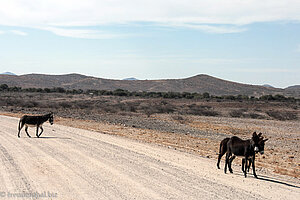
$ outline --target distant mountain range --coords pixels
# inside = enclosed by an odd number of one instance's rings
[[[16,76],[16,74],[9,72],[3,72],[5,73],[1,73],[0,75],[11,75]]]
[[[285,89],[238,83],[224,80],[207,75],[202,74],[187,78],[181,79],[144,80],[137,80],[133,81],[123,80],[115,80],[99,78],[77,74],[56,75],[34,74],[28,74],[26,75],[15,76],[9,75],[0,75],[0,84],[6,84],[10,86],[16,86],[24,88],[43,88],[62,87],[66,89],[81,89],[85,90],[89,89],[106,90],[124,89],[129,91],[166,92],[172,91],[173,92],[193,92],[202,93],[207,92],[213,95],[238,95],[259,96],[269,94],[282,94],[288,96],[300,97],[300,85],[292,86]]]
[[[126,78],[122,80],[139,80],[133,77],[131,78]]]
[[[268,84],[266,84],[262,85],[262,86],[270,88],[275,88],[273,86]]]
[[[300,97],[300,85],[294,85],[296,86],[291,86],[284,89],[285,93],[285,95],[290,96],[296,97]]]

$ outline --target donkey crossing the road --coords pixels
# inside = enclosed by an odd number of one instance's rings
[[[20,118],[18,129],[18,136],[20,139],[20,132],[24,125],[25,125],[25,131],[28,137],[31,137],[28,132],[28,128],[29,126],[33,127],[37,127],[36,132],[36,136],[39,138],[43,132],[43,128],[42,127],[43,123],[49,120],[49,122],[52,126],[53,124],[53,114],[51,111],[51,113],[44,115],[37,116],[33,116],[25,115]],[[40,127],[41,131],[39,134],[38,132]]]

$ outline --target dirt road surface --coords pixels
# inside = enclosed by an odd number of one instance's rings
[[[195,155],[156,145],[139,142],[116,136],[58,125],[51,126],[45,123],[42,138],[35,138],[34,129],[28,129],[33,138],[28,138],[22,129],[21,138],[17,138],[17,129],[18,119],[4,116],[0,116],[0,199],[29,199],[30,196],[39,195],[41,199],[190,199],[300,199],[300,182],[289,182],[283,178],[279,179],[273,176],[257,173],[260,179],[255,179],[250,172],[248,177],[244,178],[239,167],[234,166],[234,174],[224,174],[223,170],[217,170],[215,161]]]

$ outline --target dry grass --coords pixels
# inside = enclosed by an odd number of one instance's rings
[[[300,101],[294,102],[275,102],[253,101],[236,101],[226,100],[219,102],[215,100],[210,100],[210,101],[198,99],[189,100],[187,99],[171,99],[151,98],[129,97],[105,96],[94,96],[81,94],[79,95],[74,95],[58,93],[30,93],[22,92],[16,93],[2,92],[0,95],[0,109],[3,111],[24,112],[28,113],[39,112],[47,112],[52,111],[56,113],[73,113],[78,110],[81,112],[105,113],[109,113],[117,114],[121,113],[140,114],[145,114],[149,117],[153,115],[162,113],[184,115],[209,116],[243,118],[286,120],[298,120],[300,113],[299,105]]]

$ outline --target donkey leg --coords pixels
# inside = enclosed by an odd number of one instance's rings
[[[236,157],[234,154],[229,160],[229,165],[228,166],[230,173],[233,173],[232,167],[230,166],[232,166],[232,162]]]
[[[253,163],[252,159],[249,159],[249,161],[248,169],[247,169],[249,173],[251,165]]]
[[[229,165],[229,157],[232,155],[230,153],[226,153],[225,165],[224,172],[226,175],[227,171],[227,165]]]
[[[42,130],[41,131],[39,135],[40,138],[41,134],[42,136],[43,130],[42,126],[38,127]]]
[[[252,164],[253,174],[255,178],[258,178],[255,171],[255,157],[253,157]]]
[[[220,169],[220,163],[222,156],[226,153],[227,149],[227,144],[225,144],[227,140],[225,139],[221,141],[219,149],[219,153],[218,157],[217,168]]]
[[[25,124],[21,123],[18,128],[18,136],[20,139],[20,133],[22,128],[23,128],[24,125]]]
[[[219,154],[218,158],[217,167],[219,170],[220,168],[220,166],[219,166],[221,159],[224,154]]]
[[[245,156],[245,162],[244,175],[246,179],[247,175],[247,168],[248,160],[247,162],[248,158],[249,157]]]
[[[28,126],[25,126],[25,131],[28,137],[31,137],[28,132]]]
[[[242,162],[242,172],[244,172],[245,168],[245,159],[243,157]]]
[[[242,160],[242,171],[244,172],[246,169],[249,173],[249,171],[250,167],[252,162],[251,163],[251,159],[250,159],[247,161],[245,161],[244,157]],[[245,167],[245,162],[249,162],[249,163],[247,167],[247,170]]]
[[[36,133],[36,137],[40,138],[39,137],[38,130],[39,130],[39,126],[37,126]]]

